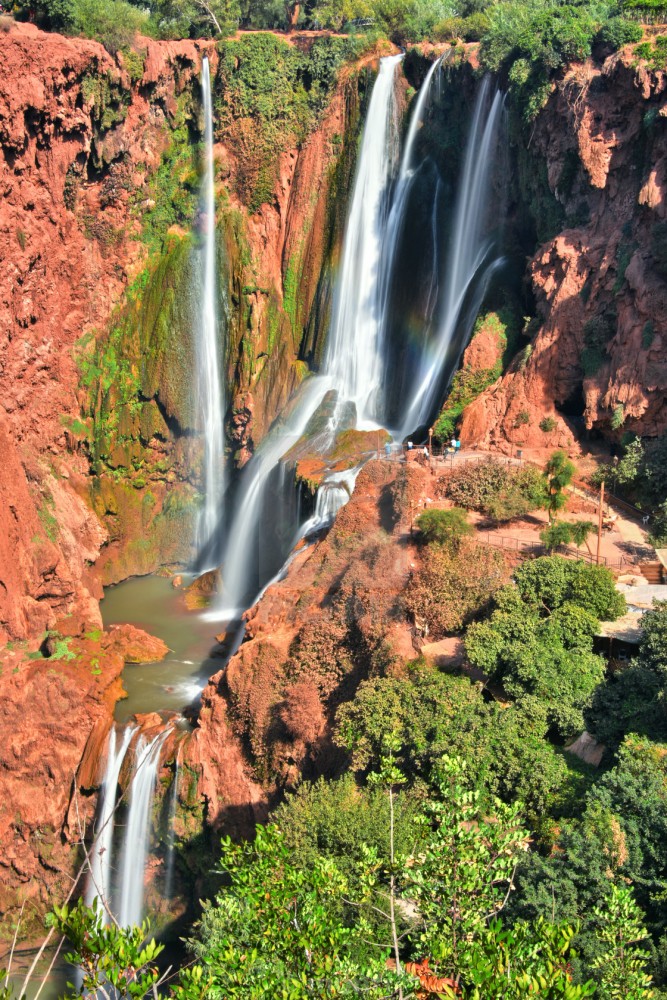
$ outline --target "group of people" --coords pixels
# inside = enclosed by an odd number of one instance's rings
[[[460,440],[453,437],[447,450],[451,453],[456,453],[460,450],[461,444]],[[422,454],[427,460],[430,456],[429,446],[425,443],[422,448]],[[407,451],[411,451],[414,450],[414,443],[409,439],[406,444]]]

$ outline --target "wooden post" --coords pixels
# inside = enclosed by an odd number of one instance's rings
[[[598,531],[597,540],[596,559],[596,563],[599,564],[600,560],[601,539],[602,533],[603,514],[604,492],[604,481],[602,481],[600,487],[599,513],[598,516]]]

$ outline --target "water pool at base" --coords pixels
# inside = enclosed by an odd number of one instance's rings
[[[133,714],[169,710],[179,712],[196,702],[209,677],[224,666],[226,660],[213,634],[215,626],[202,620],[200,612],[188,610],[185,606],[183,590],[173,587],[170,579],[152,576],[131,579],[106,589],[100,606],[105,627],[115,624],[132,624],[163,640],[170,649],[163,661],[143,664],[126,664],[123,674],[123,685],[129,696],[116,705],[115,718],[120,723],[126,723]]]

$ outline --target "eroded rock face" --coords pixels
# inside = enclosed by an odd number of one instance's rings
[[[189,560],[199,481],[200,447],[194,438],[192,316],[193,241],[188,217],[167,230],[155,207],[173,211],[171,184],[183,188],[185,173],[193,214],[196,209],[196,172],[192,154],[200,129],[199,82],[202,54],[208,52],[214,80],[219,59],[214,42],[157,42],[140,38],[135,55],[144,72],[93,42],[43,33],[30,24],[13,24],[2,36],[0,87],[0,377],[0,536],[0,597],[0,644],[39,633],[64,613],[84,614],[94,624],[99,586]],[[359,101],[356,74],[347,73],[311,134],[282,153],[273,197],[252,215],[233,193],[235,173],[242,169],[237,150],[217,144],[218,174],[229,197],[220,200],[221,284],[231,306],[227,371],[232,403],[228,429],[233,459],[242,466],[307,369],[300,356],[318,351],[310,314],[326,312],[328,296],[327,266],[344,210],[330,192],[353,168]],[[164,171],[164,155],[175,161]]]
[[[79,844],[85,831],[89,830],[95,813],[96,791],[100,780],[115,703],[123,694],[121,675],[125,662],[164,656],[164,645],[135,627],[117,626],[107,632],[75,624],[70,616],[47,649],[46,659],[34,647],[31,653],[23,644],[4,650],[0,678],[0,806],[0,938],[11,931],[3,923],[26,902],[22,938],[44,929],[40,918],[54,900],[66,897],[83,859]]]
[[[132,83],[128,71],[97,43],[42,33],[30,24],[14,24],[2,37],[0,97],[0,453],[0,644],[39,633],[65,614],[83,615],[91,625],[99,624],[99,585],[90,571],[108,534],[90,507],[79,379],[73,348],[87,331],[103,330],[130,277],[141,265],[143,249],[135,239],[138,224],[130,206],[145,177],[157,168],[168,139],[168,119],[178,94],[199,70],[201,45],[193,43],[145,43],[145,74],[140,86]]]
[[[270,587],[256,606],[246,613],[246,638],[224,671],[213,677],[204,691],[198,725],[188,743],[184,759],[199,773],[198,790],[204,800],[206,821],[214,828],[231,825],[246,832],[254,820],[263,818],[275,793],[298,782],[300,774],[326,774],[340,762],[340,753],[331,742],[331,722],[339,701],[349,699],[360,681],[370,675],[403,670],[406,662],[417,655],[402,595],[419,556],[406,537],[410,515],[427,494],[429,480],[425,469],[396,462],[370,461],[359,474],[352,497],[325,538],[296,554],[285,579]]]
[[[656,256],[656,229],[665,217],[667,137],[664,120],[667,113],[666,74],[635,67],[631,50],[610,57],[602,67],[590,65],[572,67],[554,89],[535,126],[530,163],[536,172],[540,161],[546,166],[548,189],[542,198],[553,196],[553,210],[560,213],[562,231],[539,247],[530,264],[530,275],[537,303],[539,327],[530,345],[500,381],[485,391],[465,412],[461,434],[463,444],[508,449],[516,436],[528,447],[545,447],[545,435],[538,425],[546,416],[555,419],[558,428],[550,434],[550,444],[576,448],[573,429],[596,428],[611,438],[628,431],[652,437],[667,430],[667,355],[666,350],[667,281]],[[517,416],[526,411],[530,419],[517,430]]]

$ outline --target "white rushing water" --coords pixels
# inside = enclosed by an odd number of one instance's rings
[[[395,168],[398,152],[397,112],[395,96],[395,70],[404,56],[400,55],[382,59],[368,109],[343,244],[341,266],[336,285],[324,369],[339,393],[339,403],[354,402],[356,409],[357,428],[374,427],[381,414],[380,390],[383,370],[380,332],[382,315],[379,275],[382,265],[382,252],[386,247],[389,187]]]
[[[332,317],[322,375],[308,379],[287,420],[272,428],[244,472],[222,560],[222,594],[205,618],[226,621],[237,618],[266,586],[266,577],[252,590],[258,567],[251,564],[266,507],[268,483],[281,459],[298,442],[329,389],[336,392],[336,408],[321,443],[313,442],[313,449],[331,447],[348,402],[355,404],[357,427],[374,426],[382,373],[378,276],[388,213],[388,193],[397,158],[397,113],[395,95],[395,71],[403,57],[399,55],[382,59],[372,93],[362,139],[334,297]]]
[[[159,766],[161,749],[169,730],[164,730],[149,743],[140,735],[135,748],[135,768],[131,783],[125,835],[122,852],[118,896],[117,916],[120,926],[140,925],[143,919],[144,897],[144,882],[151,830],[151,810]]]
[[[341,508],[348,502],[353,492],[357,476],[361,470],[361,466],[330,474],[322,482],[317,491],[314,514],[304,522],[300,529],[298,540],[331,526]]]
[[[402,424],[401,436],[406,436],[429,420],[439,402],[443,373],[447,361],[453,372],[457,358],[450,357],[454,336],[458,337],[462,349],[473,324],[489,280],[499,261],[491,259],[492,242],[486,234],[489,209],[489,190],[504,101],[499,91],[490,97],[490,85],[487,77],[483,82],[478,95],[464,162],[463,177],[458,197],[444,287],[444,297],[438,331],[423,358],[409,405]]]
[[[86,904],[91,905],[96,898],[101,902],[103,924],[109,923],[112,894],[111,884],[113,839],[117,792],[121,768],[136,727],[129,726],[124,729],[122,739],[119,747],[115,726],[112,726],[109,735],[106,766],[99,797],[95,839],[89,853],[90,870],[85,897]]]
[[[201,301],[198,343],[198,398],[204,442],[204,504],[200,515],[197,541],[200,549],[210,541],[219,525],[224,484],[224,402],[220,370],[218,298],[216,276],[216,230],[213,143],[213,116],[210,71],[208,59],[203,57],[201,79],[203,101],[205,150],[200,217],[201,243]]]
[[[235,505],[235,514],[230,527],[223,558],[222,581],[222,593],[214,608],[203,617],[212,620],[228,621],[239,617],[256,595],[251,593],[252,583],[257,574],[257,567],[251,564],[266,500],[266,488],[270,478],[282,458],[302,437],[311,418],[319,406],[331,385],[329,379],[313,377],[307,380],[288,418],[273,427],[243,473],[243,479]]]

